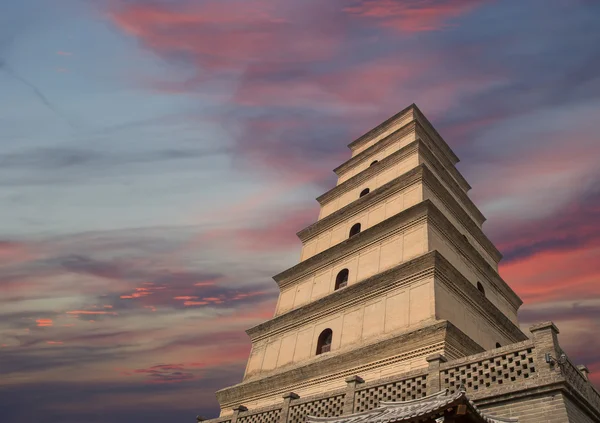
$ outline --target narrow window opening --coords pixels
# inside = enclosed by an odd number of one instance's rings
[[[496,344],[496,348],[500,348],[501,346],[501,344],[497,342]]]
[[[331,350],[332,338],[332,330],[330,329],[325,329],[319,336],[317,345],[317,349],[316,354],[319,355],[323,353],[329,352]]]
[[[359,223],[355,223],[351,228],[349,233],[349,237],[354,237],[352,236],[356,235],[361,232],[361,224]]]
[[[370,191],[370,189],[368,188],[364,188],[366,189],[362,190],[359,196],[359,198],[364,196],[368,194]]]
[[[376,165],[374,164],[378,163],[378,160],[374,160],[370,165],[371,166]]]
[[[346,287],[348,282],[349,273],[348,269],[342,269],[338,274],[336,278],[335,289],[336,290]]]
[[[477,282],[477,288],[485,297],[485,290],[482,284],[480,283],[482,282]]]

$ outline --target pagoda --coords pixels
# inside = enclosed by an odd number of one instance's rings
[[[334,170],[338,178],[337,185],[316,199],[320,205],[319,220],[297,233],[302,245],[300,263],[273,277],[280,291],[273,318],[246,331],[253,345],[242,382],[216,392],[221,411],[213,423],[256,423],[449,421],[600,422],[600,395],[589,381],[587,367],[574,365],[558,345],[558,329],[550,322],[536,324],[527,334],[520,330],[517,313],[522,301],[497,272],[501,254],[481,229],[486,218],[468,196],[470,186],[455,166],[459,159],[414,103],[349,144],[352,157]]]

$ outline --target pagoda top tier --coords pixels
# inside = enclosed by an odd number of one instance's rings
[[[348,145],[354,156],[365,150],[387,136],[401,128],[412,121],[416,121],[437,141],[447,157],[453,164],[457,164],[460,160],[416,105],[417,104],[413,103],[412,104],[361,136]]]

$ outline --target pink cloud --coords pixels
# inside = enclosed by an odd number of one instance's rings
[[[61,51],[57,51],[56,55],[67,56],[71,56],[72,54],[71,52]]]
[[[238,248],[248,251],[276,251],[287,248],[298,248],[301,244],[295,234],[309,224],[315,221],[318,214],[315,206],[308,207],[291,211],[283,214],[280,219],[270,221],[268,225],[252,228],[247,228],[236,230],[232,230],[230,235]]]
[[[450,21],[468,13],[483,3],[471,0],[405,0],[401,1],[391,0],[360,0],[357,5],[344,8],[347,13],[375,21],[383,27],[403,32],[417,32],[441,30],[450,26]]]
[[[291,31],[288,19],[284,15],[284,9],[279,2],[271,0],[238,0],[226,2],[213,0],[200,3],[185,4],[155,4],[115,2],[115,6],[109,12],[109,16],[120,29],[139,39],[147,46],[159,54],[184,56],[199,69],[212,71],[240,70],[243,66],[260,58],[269,58],[273,61],[287,60],[292,57],[294,61],[311,60],[329,57],[338,43],[336,39],[331,37],[323,37],[322,33]]]
[[[0,241],[0,266],[12,264],[12,265],[28,261],[34,259],[37,255],[31,246],[25,243],[9,241]]]
[[[500,272],[503,277],[523,299],[527,303],[537,303],[550,301],[586,298],[593,296],[600,296],[600,287],[597,282],[600,277],[600,264],[597,259],[600,255],[600,241],[589,245],[565,251],[543,251],[521,260],[516,260],[500,266]]]

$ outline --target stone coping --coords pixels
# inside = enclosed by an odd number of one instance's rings
[[[547,322],[543,322],[532,325],[528,330],[532,333],[543,330],[548,329],[557,334],[560,333],[558,329],[552,321],[545,321]]]

